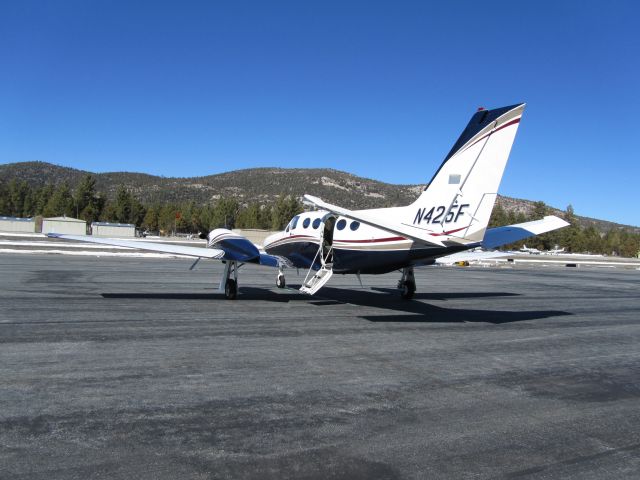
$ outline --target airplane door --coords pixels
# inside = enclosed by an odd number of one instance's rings
[[[336,219],[336,217],[328,213],[323,219],[322,228],[322,235],[321,239],[323,251],[322,254],[325,259],[325,263],[332,263],[333,259],[332,247],[334,230]]]

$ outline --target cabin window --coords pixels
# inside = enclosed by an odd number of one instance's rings
[[[310,217],[309,219],[308,217],[304,219],[302,225],[305,229],[309,227],[310,223]]]
[[[360,224],[360,223],[356,221],[352,221],[350,225],[350,229],[353,231],[355,231],[359,228]]]
[[[321,221],[320,218],[316,218],[313,222],[312,226],[313,226],[314,229],[317,229],[320,225]]]
[[[291,221],[291,230],[295,229],[297,225],[299,218],[299,216],[295,216]]]
[[[344,219],[342,219],[338,221],[336,226],[337,230],[342,230],[344,229],[346,225],[346,220]]]
[[[457,174],[450,174],[449,177],[449,184],[460,184],[461,179],[461,175]]]

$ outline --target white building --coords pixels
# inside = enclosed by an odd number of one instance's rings
[[[42,231],[43,234],[54,233],[80,235],[87,235],[87,224],[85,220],[77,219],[69,217],[52,217],[52,218],[43,218]]]
[[[91,225],[91,230],[92,236],[111,237],[135,237],[135,224],[126,224],[103,222],[93,222]]]
[[[3,217],[0,217],[0,231],[4,232],[25,233],[35,233],[35,219],[31,218]]]

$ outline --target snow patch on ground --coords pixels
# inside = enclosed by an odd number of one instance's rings
[[[46,238],[46,235],[45,235],[41,233],[27,233],[7,232],[0,232],[0,236],[15,237],[27,237],[34,238],[32,237],[41,238]]]
[[[31,250],[0,248],[0,253],[25,254],[55,254],[81,256],[112,257],[135,257],[158,258],[191,258],[191,257],[173,254],[157,253],[127,252],[116,252],[94,251],[63,250],[51,249]]]

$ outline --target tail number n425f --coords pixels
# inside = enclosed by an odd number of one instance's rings
[[[465,214],[464,210],[470,206],[469,204],[453,204],[445,216],[446,207],[444,206],[433,207],[427,211],[427,208],[419,208],[413,222],[415,224],[423,223],[440,224],[455,222],[457,222],[459,217]]]

